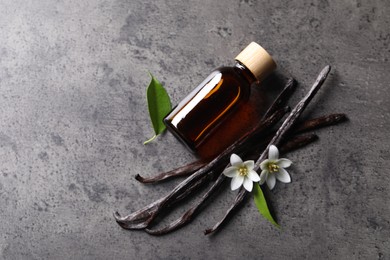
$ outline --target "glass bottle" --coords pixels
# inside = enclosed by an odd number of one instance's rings
[[[224,125],[222,130],[220,125],[248,101],[251,93],[251,85],[256,82],[260,82],[276,68],[276,65],[272,58],[261,46],[252,41],[235,59],[235,65],[230,67],[221,67],[215,70],[174,108],[163,120],[168,129],[193,152],[205,151],[204,144],[211,135],[228,136],[230,132],[228,126]],[[231,138],[219,138],[223,142],[229,142]],[[229,143],[218,145],[221,147],[227,147]]]

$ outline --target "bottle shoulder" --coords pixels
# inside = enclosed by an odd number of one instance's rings
[[[220,73],[222,77],[230,81],[234,82],[241,83],[240,85],[244,83],[245,84],[251,85],[252,83],[256,82],[256,78],[253,75],[246,67],[242,66],[236,66],[224,66],[216,68],[211,74],[211,75],[215,75]]]
[[[233,74],[237,73],[236,69],[234,67],[230,66],[220,66],[222,67],[218,67],[211,72],[214,73],[221,73],[222,75],[229,74]]]

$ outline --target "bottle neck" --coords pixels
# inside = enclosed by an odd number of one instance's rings
[[[235,66],[234,67],[239,71],[241,75],[243,75],[246,80],[251,84],[252,84],[259,81],[258,80],[248,68],[240,62],[236,60]]]

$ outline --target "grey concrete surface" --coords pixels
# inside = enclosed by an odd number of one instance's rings
[[[390,2],[386,0],[296,1],[266,0],[187,1],[61,0],[1,0],[0,8],[0,259],[390,259],[390,189],[389,114]],[[176,232],[163,237],[153,237],[141,232],[124,231],[113,221],[112,212],[130,213],[169,191],[177,182],[146,186],[136,182],[133,175],[140,173],[149,176],[190,162],[195,159],[168,133],[146,147],[141,143],[152,135],[145,98],[149,70],[164,83],[175,104],[198,84],[214,67],[231,64],[235,55],[252,40],[259,42],[272,53],[279,65],[278,75],[292,75],[301,83],[294,100],[302,97],[323,65],[331,64],[334,71],[308,111],[311,116],[339,112],[347,112],[350,122],[319,131],[320,140],[307,148],[287,155],[293,162],[291,184],[278,184],[268,196],[283,230],[277,230],[259,216],[253,203],[248,202],[216,236],[205,237],[202,231],[217,222],[233,199],[234,193],[225,188],[191,224]]]

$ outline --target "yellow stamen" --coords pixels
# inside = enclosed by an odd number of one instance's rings
[[[239,171],[239,175],[242,176],[246,176],[248,173],[248,169],[245,167],[241,167],[237,170]]]
[[[268,166],[268,171],[272,173],[273,172],[278,172],[279,170],[279,166],[277,164],[273,163],[269,163]]]

